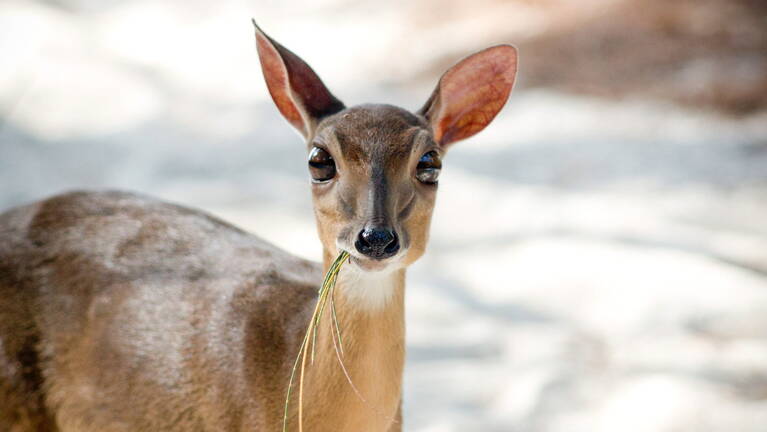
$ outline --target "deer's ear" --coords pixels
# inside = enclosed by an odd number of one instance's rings
[[[272,99],[283,116],[306,138],[310,136],[315,126],[321,118],[344,109],[343,103],[333,96],[310,66],[295,54],[272,39],[261,30],[253,19],[258,53],[265,80]]]
[[[517,69],[517,50],[511,45],[500,45],[483,50],[464,59],[444,73],[434,91],[426,103],[418,112],[426,118],[431,126],[437,143],[443,148],[455,142],[469,137],[481,131],[491,122],[505,104],[512,89]]]

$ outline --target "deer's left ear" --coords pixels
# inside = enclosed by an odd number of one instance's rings
[[[344,109],[344,105],[341,101],[334,97],[311,67],[295,54],[275,41],[263,32],[253,19],[255,29],[257,48],[264,77],[269,91],[275,104],[285,119],[302,134],[305,138],[309,138],[320,119]]]
[[[512,45],[500,45],[483,50],[464,59],[444,73],[434,91],[426,103],[417,113],[426,117],[431,126],[437,143],[444,148],[455,142],[469,137],[481,131],[491,122],[505,104],[512,89],[517,69],[517,51]]]

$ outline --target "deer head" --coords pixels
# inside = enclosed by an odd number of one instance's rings
[[[335,256],[342,248],[352,255],[351,261],[364,271],[380,271],[406,267],[424,254],[443,158],[453,143],[474,135],[486,127],[504,106],[513,86],[517,65],[517,50],[509,45],[494,46],[467,57],[445,72],[433,92],[421,109],[414,112],[386,104],[369,104],[347,107],[328,90],[317,75],[303,60],[268,36],[256,24],[256,41],[263,73],[272,99],[283,116],[305,138],[314,205],[319,234],[327,256]]]

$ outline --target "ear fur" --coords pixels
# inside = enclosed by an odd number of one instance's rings
[[[476,134],[486,127],[495,117],[505,104],[513,87],[517,68],[517,49],[510,45],[498,45],[476,53],[462,60],[444,73],[433,93],[418,113],[426,118],[432,128],[435,140],[443,147]]]
[[[338,112],[345,108],[343,103],[330,93],[316,73],[301,58],[266,35],[253,20],[258,53],[265,80],[272,99],[284,118],[307,139],[312,133],[314,128],[321,118]]]

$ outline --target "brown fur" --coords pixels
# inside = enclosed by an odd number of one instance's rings
[[[315,299],[315,288],[321,274],[320,267],[293,257],[208,215],[134,195],[118,193],[72,193],[7,213],[0,218],[2,229],[0,248],[0,290],[3,300],[2,329],[3,363],[38,369],[45,380],[44,386],[36,385],[34,404],[8,409],[8,404],[1,403],[0,430],[8,430],[18,422],[11,419],[31,411],[45,413],[63,430],[274,430],[281,417],[279,400],[253,397],[245,384],[284,394],[288,365],[297,348],[297,339]],[[14,382],[24,382],[25,375],[4,366],[0,394],[16,394]],[[19,357],[30,351],[37,353],[31,365]],[[293,328],[276,334],[274,328]],[[8,298],[16,300],[6,307]]]
[[[205,213],[123,192],[73,192],[0,214],[0,431],[280,431],[288,377],[316,301],[321,277],[341,248],[350,252],[353,258],[342,270],[336,290],[337,309],[344,342],[343,360],[355,386],[350,385],[335,355],[327,307],[316,347],[316,361],[307,368],[303,414],[305,431],[397,431],[401,429],[401,391],[404,360],[404,312],[405,268],[424,253],[437,185],[422,184],[413,177],[419,158],[428,151],[443,152],[455,138],[471,135],[491,121],[510,92],[509,64],[513,49],[504,48],[458,64],[453,75],[446,74],[431,99],[439,109],[417,114],[389,105],[365,105],[347,108],[332,96],[312,70],[302,60],[258,30],[257,41],[267,84],[281,112],[306,138],[308,147],[324,146],[336,162],[338,174],[330,182],[312,184],[318,231],[324,247],[323,266],[294,257],[263,241]],[[401,249],[397,256],[383,261],[367,260],[354,252],[353,240],[362,227],[372,222],[390,225],[400,234]],[[288,429],[297,430],[298,392],[293,392]],[[472,81],[468,99],[454,95],[450,89]],[[467,79],[473,69],[476,81]]]

